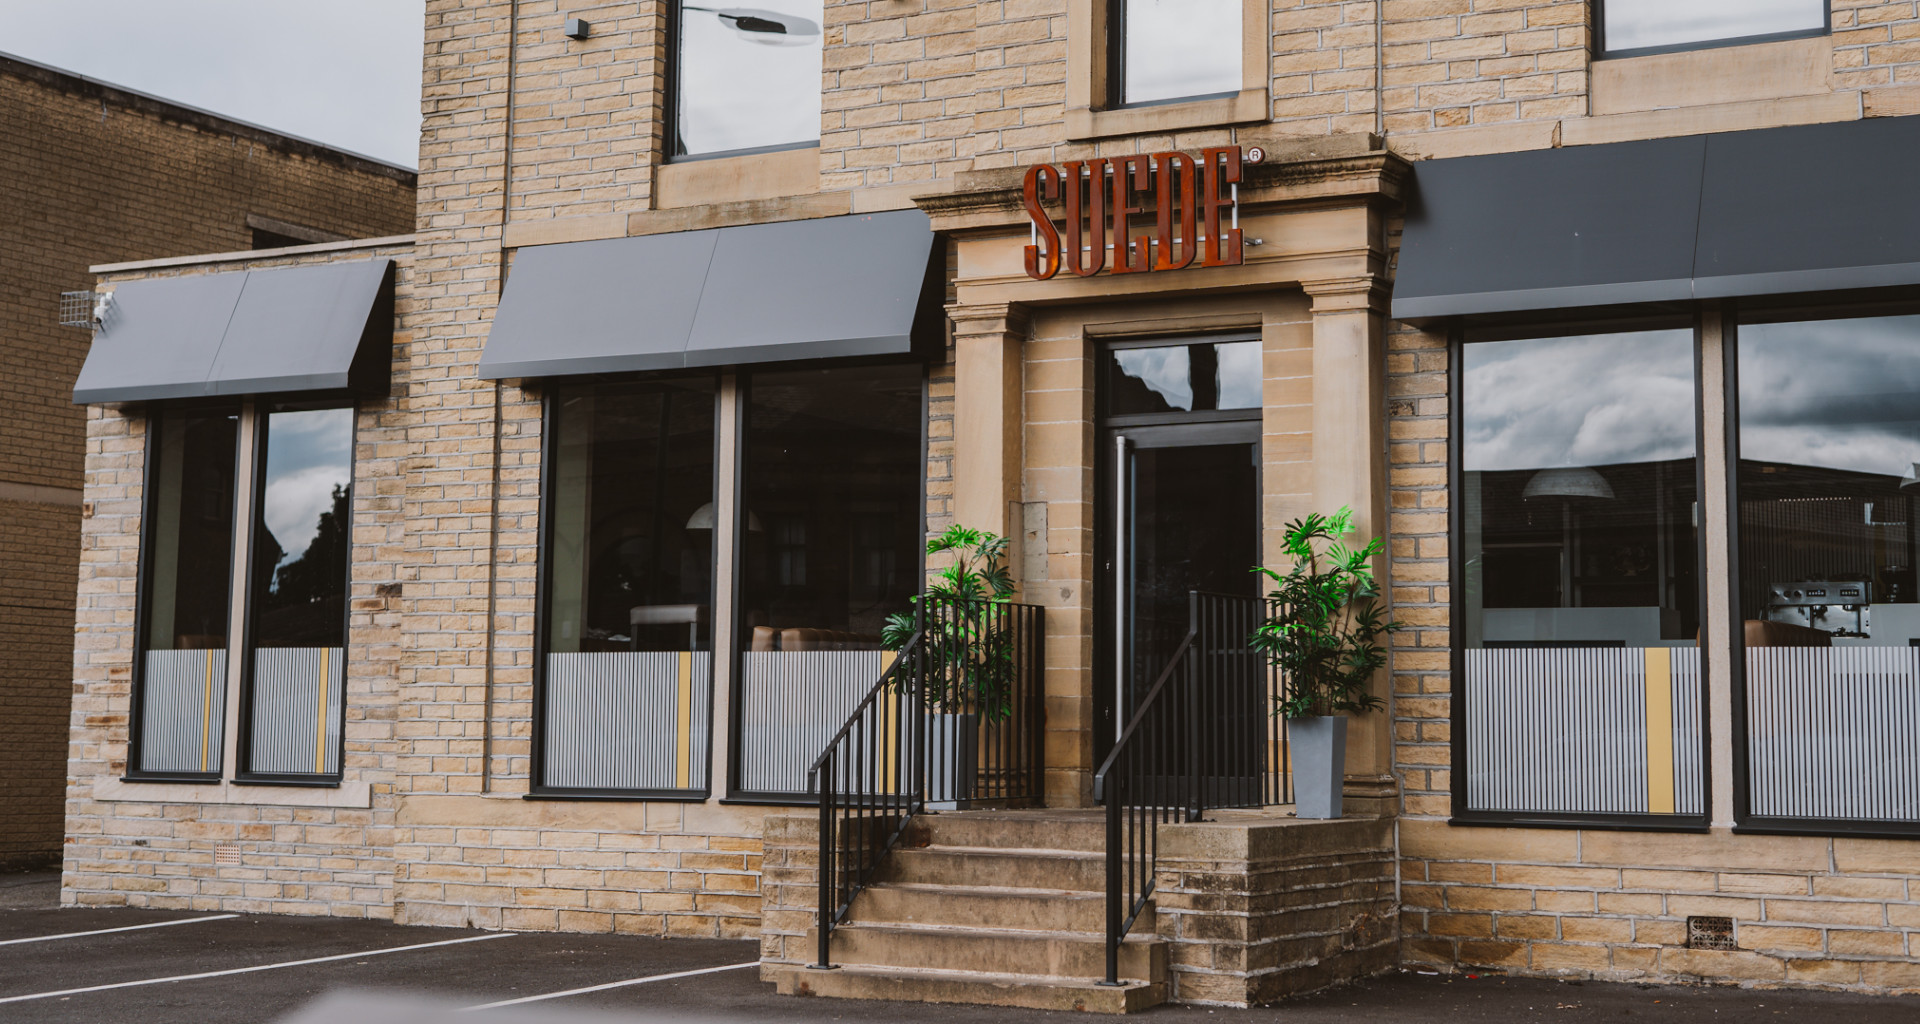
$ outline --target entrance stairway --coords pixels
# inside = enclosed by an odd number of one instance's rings
[[[1120,986],[1098,984],[1105,973],[1104,815],[1098,810],[954,811],[916,816],[901,844],[884,862],[879,879],[857,895],[847,921],[832,932],[833,971],[788,967],[775,979],[782,994],[997,1005],[1117,1013],[1137,1011],[1166,1001],[1168,947],[1154,932],[1154,910],[1147,908],[1120,949]]]

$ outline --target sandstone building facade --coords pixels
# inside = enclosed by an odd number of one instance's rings
[[[1186,625],[1187,590],[1241,589],[1248,563],[1279,564],[1288,520],[1344,506],[1386,547],[1378,568],[1396,621],[1379,712],[1352,720],[1344,764],[1347,813],[1374,819],[1308,858],[1265,822],[1185,844],[1162,878],[1162,995],[1243,1003],[1298,989],[1324,954],[1246,924],[1299,911],[1245,880],[1297,853],[1334,896],[1296,926],[1399,963],[1604,978],[1920,990],[1919,803],[1911,487],[1920,446],[1902,409],[1920,383],[1914,200],[1891,184],[1920,114],[1920,20],[1911,3],[1786,3],[1760,21],[1704,3],[1681,25],[1625,4],[1451,0],[1196,3],[1190,32],[1157,31],[1148,0],[871,0],[783,5],[771,27],[649,1],[578,10],[528,2],[429,2],[418,228],[411,241],[96,266],[126,308],[123,339],[190,335],[179,295],[222,294],[240,324],[255,280],[283,282],[293,306],[336,295],[340,322],[310,335],[333,363],[302,378],[265,332],[222,335],[273,365],[253,379],[211,361],[178,383],[82,378],[89,432],[64,888],[69,902],[390,917],[403,923],[762,938],[770,978],[811,960],[806,767],[883,672],[882,622],[919,588],[921,540],[959,522],[1006,536],[1021,602],[1045,609],[1032,797],[1058,810],[1091,806],[1096,773]],[[209,551],[233,552],[206,629],[155,631],[155,550],[183,545],[165,438],[201,429],[229,472]],[[328,414],[334,500],[278,525],[274,436]],[[330,528],[326,617],[268,644],[264,625]],[[1218,221],[1083,212],[1138,203],[1177,168],[1212,183]],[[1208,872],[1232,876],[1238,911],[1205,900]],[[1195,918],[1211,912],[1243,922],[1232,941]]]

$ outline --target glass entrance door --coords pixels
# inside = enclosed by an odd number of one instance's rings
[[[1114,469],[1113,619],[1110,632],[1117,671],[1112,701],[1119,713],[1112,735],[1118,735],[1136,706],[1167,667],[1189,629],[1191,592],[1257,597],[1260,589],[1253,568],[1259,561],[1258,421],[1148,427],[1111,432]]]

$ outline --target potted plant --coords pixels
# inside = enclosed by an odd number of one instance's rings
[[[950,555],[950,563],[935,574],[925,593],[911,599],[917,608],[888,617],[881,636],[887,650],[900,650],[917,631],[922,632],[923,700],[927,715],[928,805],[940,809],[957,809],[967,802],[977,769],[980,726],[1011,718],[1015,676],[1014,639],[1009,618],[995,606],[1009,604],[1015,586],[1004,560],[1008,541],[992,533],[956,525],[926,543],[928,557]]]
[[[1249,641],[1281,672],[1282,688],[1274,713],[1286,716],[1291,744],[1297,815],[1302,818],[1337,818],[1341,816],[1347,717],[1381,707],[1384,702],[1369,691],[1370,681],[1386,659],[1381,640],[1403,624],[1384,620],[1376,605],[1378,593],[1370,562],[1383,548],[1379,537],[1356,549],[1340,540],[1353,531],[1351,508],[1344,507],[1330,517],[1315,513],[1286,525],[1283,546],[1293,565],[1284,572],[1264,567],[1255,569],[1276,584],[1269,596],[1276,606],[1273,616],[1262,623]]]

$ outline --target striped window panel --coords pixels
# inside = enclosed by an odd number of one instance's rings
[[[1750,647],[1746,652],[1746,705],[1751,813],[1762,816],[1910,822],[1920,821],[1920,647],[1846,646],[1842,647]]]
[[[547,659],[543,745],[543,784],[553,788],[704,791],[707,787],[711,697],[711,652],[648,652],[553,653]]]
[[[1703,814],[1704,808],[1699,650],[1691,647],[1641,648],[1503,648],[1466,650],[1468,808],[1473,810],[1555,814]]]
[[[295,648],[261,648],[254,651],[249,767],[255,773],[333,775],[341,771],[341,716],[344,709],[344,650],[338,647]]]
[[[223,734],[227,654],[224,649],[156,650],[146,652],[142,683],[140,769],[149,772],[213,773],[222,770]]]
[[[887,651],[773,651],[742,654],[740,788],[755,793],[804,795],[809,793],[808,769],[893,661],[896,653]]]

